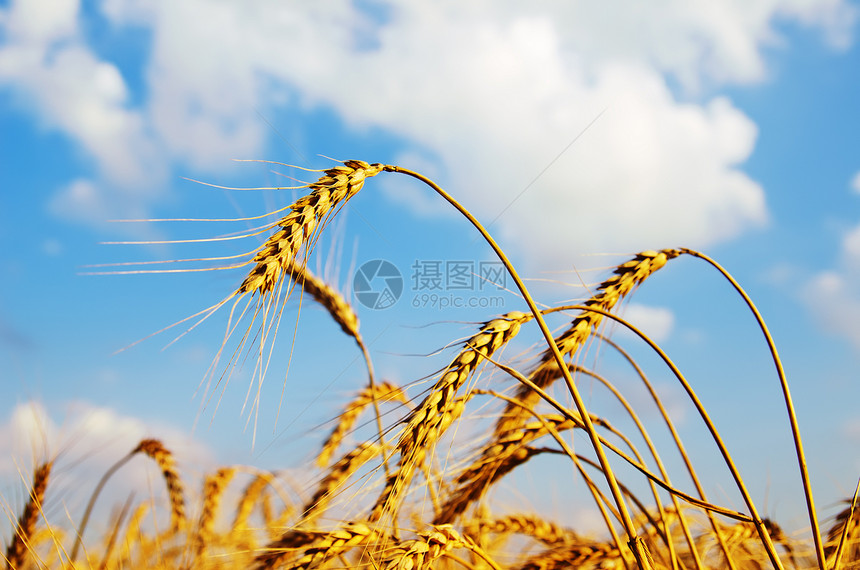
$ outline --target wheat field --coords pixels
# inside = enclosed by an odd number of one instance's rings
[[[248,234],[262,236],[264,243],[228,268],[245,271],[241,284],[190,322],[226,313],[226,333],[210,370],[221,380],[243,365],[253,367],[252,382],[265,378],[285,305],[292,296],[306,295],[324,308],[355,345],[366,366],[367,383],[354,387],[354,397],[344,403],[317,455],[315,486],[301,498],[284,490],[291,484],[279,475],[245,466],[223,466],[197,482],[186,479],[178,467],[182,462],[159,439],[144,439],[93,484],[91,499],[82,518],[71,525],[44,501],[51,482],[53,460],[35,466],[4,554],[6,568],[219,568],[516,569],[595,568],[653,569],[860,568],[857,497],[846,497],[846,507],[829,523],[821,526],[813,499],[798,423],[778,351],[756,306],[730,274],[706,254],[686,248],[641,251],[610,270],[583,301],[559,306],[540,306],[492,236],[458,201],[425,176],[402,167],[349,160],[321,172],[317,179],[299,188],[307,192],[276,221]],[[453,358],[427,382],[405,387],[376,377],[370,351],[361,333],[357,311],[339,291],[309,270],[306,262],[320,235],[345,204],[375,177],[399,175],[421,180],[469,220],[505,266],[523,302],[519,310],[489,315],[464,339],[452,341]],[[775,521],[762,516],[728,448],[688,379],[657,343],[618,314],[618,309],[653,275],[684,256],[709,266],[715,279],[726,279],[749,309],[769,348],[788,415],[810,528],[806,536],[787,535]],[[724,505],[705,494],[705,486],[658,389],[624,346],[604,334],[608,323],[627,329],[670,370],[712,438],[745,506],[741,511]],[[584,486],[604,525],[599,532],[573,528],[541,512],[511,512],[493,493],[524,464],[553,456],[569,467],[556,471],[561,483]],[[102,537],[86,532],[103,486],[136,456],[145,456],[161,470],[167,500],[137,499],[118,506]],[[583,364],[582,353],[598,349],[618,355],[636,374],[660,419],[658,427],[642,420],[641,398],[628,397],[612,380]],[[617,400],[624,417],[600,416],[588,408],[581,387],[596,385]],[[526,356],[509,354],[523,333],[539,339]],[[671,434],[670,447],[660,447],[650,433],[658,428]],[[551,330],[548,318],[565,318],[562,329]]]

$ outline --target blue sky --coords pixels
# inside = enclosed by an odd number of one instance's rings
[[[328,427],[321,427],[366,380],[353,345],[317,306],[290,301],[259,409],[255,445],[244,402],[251,370],[238,371],[215,413],[197,391],[227,322],[223,311],[166,349],[177,333],[166,332],[118,354],[113,352],[223,298],[241,282],[242,272],[91,276],[87,265],[235,254],[260,242],[133,246],[103,245],[107,241],[188,239],[214,236],[248,226],[198,223],[111,223],[112,219],[238,217],[284,207],[299,195],[292,191],[229,192],[185,180],[240,186],[286,186],[298,170],[231,160],[256,158],[315,168],[330,167],[329,157],[401,164],[432,176],[485,222],[547,305],[582,297],[579,281],[600,282],[609,267],[635,251],[676,246],[697,247],[722,262],[748,290],[773,330],[795,395],[819,502],[825,508],[852,491],[860,470],[857,359],[860,342],[860,50],[856,42],[858,5],[844,0],[775,0],[709,5],[667,0],[647,5],[620,0],[593,7],[538,2],[525,11],[516,2],[432,3],[342,2],[291,5],[261,0],[243,3],[33,0],[0,2],[0,368],[7,396],[0,404],[0,469],[10,489],[18,484],[17,466],[28,465],[35,427],[36,451],[88,458],[80,469],[98,472],[146,435],[165,438],[191,469],[238,461],[271,468],[293,466],[308,458]],[[764,510],[802,526],[802,505],[776,379],[750,317],[714,271],[689,258],[673,261],[634,295],[624,314],[654,334],[681,365],[715,416]],[[411,283],[414,261],[492,261],[491,253],[447,206],[411,181],[388,174],[373,178],[322,236],[310,265],[348,294],[355,268],[370,259],[388,259],[404,273],[405,293],[393,308],[375,311],[355,303],[380,375],[406,385],[431,373],[452,355],[418,358],[474,331],[474,323],[524,305],[506,292],[498,309],[428,309]],[[697,422],[663,369],[653,367],[693,442],[704,441]],[[715,476],[710,488],[740,509],[726,479]],[[588,360],[624,377],[609,357],[592,347]],[[716,453],[703,443],[702,465],[715,465]],[[70,467],[64,476],[70,489],[79,475]]]

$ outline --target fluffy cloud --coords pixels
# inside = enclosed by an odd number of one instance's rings
[[[807,285],[805,295],[809,300],[809,307],[814,316],[818,319],[824,329],[848,339],[855,347],[860,348],[860,294],[854,282],[850,281],[843,275],[833,270],[816,275]]]
[[[73,0],[26,0],[12,3],[9,9],[0,15],[0,30],[6,37],[0,49],[0,86],[10,87],[20,104],[32,110],[44,127],[62,132],[79,145],[83,153],[94,160],[97,174],[102,184],[90,185],[91,200],[115,206],[107,217],[116,217],[140,210],[160,195],[157,189],[167,172],[167,161],[148,132],[145,115],[131,107],[129,89],[119,70],[114,64],[99,58],[85,43],[80,30],[80,4]],[[58,200],[67,201],[69,190],[82,189],[78,182],[73,182]],[[58,215],[64,216],[66,212],[58,209]],[[76,211],[71,217],[81,218]],[[94,219],[95,211],[86,218]]]
[[[660,307],[654,307],[633,303],[624,307],[622,315],[625,319],[645,333],[654,341],[659,344],[665,342],[669,337],[673,331],[675,319],[671,310]]]
[[[860,284],[860,223],[843,233],[837,267],[818,273],[808,280],[802,292],[810,311],[825,330],[847,338],[855,347],[860,348]],[[852,186],[856,187],[860,178],[860,174],[852,179]]]
[[[137,0],[111,0],[100,7],[115,26],[140,26],[151,32],[151,48],[146,65],[146,100],[136,109],[128,104],[127,86],[115,67],[87,50],[76,29],[77,5],[70,1],[59,16],[34,15],[36,23],[24,25],[24,2],[15,2],[2,20],[13,40],[0,54],[0,78],[34,94],[59,89],[71,96],[38,95],[34,104],[54,125],[80,140],[107,173],[131,180],[154,163],[176,160],[200,168],[216,168],[228,158],[260,153],[265,138],[256,111],[287,108],[298,113],[313,105],[333,109],[350,127],[379,127],[409,142],[402,156],[436,164],[450,188],[483,219],[495,219],[508,246],[517,245],[540,267],[569,258],[569,251],[632,250],[679,244],[701,247],[767,222],[764,191],[738,169],[755,146],[756,126],[724,97],[693,97],[686,103],[667,86],[675,79],[692,95],[704,86],[757,81],[766,76],[763,49],[781,42],[776,25],[788,21],[820,30],[830,44],[845,45],[855,12],[842,0],[775,0],[715,5],[668,0],[643,5],[625,0],[599,6],[538,2],[525,11],[515,2],[376,4],[364,8],[344,0],[321,4],[282,4],[261,0],[239,3],[204,1],[142,3]],[[50,59],[38,48],[56,44],[56,38],[73,38]],[[578,133],[599,116],[579,141],[562,154]],[[24,75],[23,55],[34,73]]]
[[[73,402],[66,407],[61,423],[56,422],[56,415],[37,402],[28,402],[15,407],[8,419],[0,428],[0,475],[4,488],[3,497],[15,496],[9,489],[22,488],[23,481],[28,481],[34,465],[50,459],[57,461],[48,491],[70,511],[77,517],[99,478],[117,461],[125,456],[144,438],[157,437],[173,452],[180,464],[191,465],[205,470],[215,464],[212,452],[177,429],[169,426],[149,426],[138,418],[124,416],[113,410],[82,402]],[[160,473],[151,461],[141,457],[139,465],[131,465],[114,476],[101,502],[105,509],[111,508],[134,492],[142,499],[152,494],[161,497]],[[66,520],[54,521],[63,526]],[[59,504],[50,498],[48,504]]]

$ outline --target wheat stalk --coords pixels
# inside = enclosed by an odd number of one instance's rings
[[[256,264],[235,293],[241,295],[247,293],[264,295],[275,290],[281,278],[289,269],[302,247],[312,241],[315,232],[328,214],[354,196],[362,187],[366,179],[375,175],[382,171],[382,165],[372,164],[357,160],[350,160],[328,170],[315,182],[308,185],[312,192],[295,202],[290,208],[291,212],[274,225],[280,228],[263,245],[250,262]]]

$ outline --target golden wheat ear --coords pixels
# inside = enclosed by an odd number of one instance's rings
[[[609,311],[650,276],[661,268],[670,260],[680,255],[681,251],[674,249],[667,249],[660,251],[645,251],[637,254],[631,259],[619,265],[614,269],[612,277],[608,278],[599,285],[595,294],[583,304],[587,306]],[[603,319],[603,314],[591,311],[583,311],[576,317],[568,328],[554,339],[559,351],[566,357],[571,357],[580,349],[591,335],[595,334]],[[519,423],[528,419],[527,408],[536,405],[540,396],[527,386],[522,385],[517,388],[515,399],[527,404],[526,408],[508,405],[497,424],[496,433],[503,433]],[[562,373],[551,350],[546,350],[541,356],[539,363],[530,375],[530,380],[540,388],[545,389],[556,380],[563,377]]]
[[[53,462],[46,462],[36,467],[33,474],[33,479],[29,491],[29,497],[17,521],[12,539],[7,547],[5,556],[8,568],[12,569],[23,568],[27,560],[27,556],[31,551],[31,546],[34,539],[36,526],[39,518],[42,513],[42,507],[53,464]]]
[[[390,382],[383,382],[373,386],[369,386],[360,392],[353,401],[348,404],[338,418],[336,425],[324,443],[317,459],[317,465],[322,468],[327,467],[347,433],[352,429],[361,413],[375,400],[379,402],[395,401],[405,404],[409,402],[405,393],[397,386]]]
[[[458,402],[457,393],[477,369],[480,364],[517,335],[522,324],[530,320],[532,315],[516,311],[499,317],[484,324],[479,332],[466,341],[462,350],[444,371],[421,404],[412,411],[406,420],[407,425],[397,445],[397,451],[400,455],[398,469],[388,475],[386,484],[371,513],[370,520],[379,521],[388,509],[396,509],[402,495],[412,479],[416,468],[420,468],[428,451],[432,450],[438,440],[463,411],[463,402]]]

